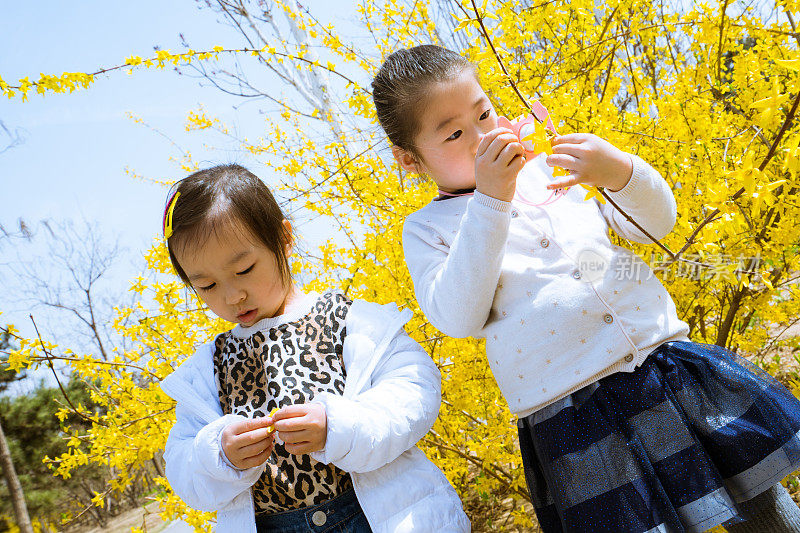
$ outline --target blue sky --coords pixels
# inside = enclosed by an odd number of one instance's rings
[[[0,118],[9,129],[20,131],[25,141],[0,155],[0,183],[3,201],[0,222],[6,229],[16,228],[20,218],[32,225],[43,219],[97,221],[110,238],[115,238],[128,251],[113,273],[114,282],[124,286],[137,270],[133,263],[159,233],[165,190],[160,186],[132,178],[124,172],[127,167],[148,178],[178,178],[184,175],[170,158],[181,155],[167,140],[125,117],[130,111],[169,136],[204,166],[234,161],[248,166],[268,182],[264,167],[230,146],[216,144],[215,150],[202,144],[201,136],[188,134],[182,129],[187,112],[202,105],[209,115],[217,116],[246,136],[255,137],[263,134],[263,121],[256,106],[249,104],[233,109],[243,102],[209,87],[201,87],[197,80],[166,70],[146,69],[130,75],[120,72],[100,78],[88,89],[69,94],[30,95],[29,101],[0,100]],[[26,75],[35,80],[40,73],[59,74],[65,71],[90,72],[98,68],[121,64],[129,55],[151,56],[154,46],[178,51],[181,32],[195,49],[240,45],[240,38],[229,28],[219,23],[216,15],[193,0],[174,2],[111,2],[105,1],[57,2],[52,0],[33,4],[22,2],[5,5],[0,27],[0,77],[11,83]],[[27,307],[0,295],[0,322],[12,322],[29,334]],[[338,10],[339,23],[353,11],[350,2],[315,2],[309,6],[320,19],[338,22],[333,13]]]

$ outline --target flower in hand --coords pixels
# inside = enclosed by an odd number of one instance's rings
[[[327,437],[327,417],[324,404],[318,403],[305,403],[307,404],[292,405],[281,408],[273,417],[275,429],[279,437],[283,441],[288,452],[294,454],[305,454],[324,449]]]

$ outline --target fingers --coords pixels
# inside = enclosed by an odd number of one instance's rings
[[[302,430],[290,431],[279,431],[279,438],[283,441],[285,445],[292,444],[297,444],[313,440],[313,436],[312,432],[306,429],[300,429]]]
[[[243,458],[248,458],[256,456],[267,450],[271,450],[274,445],[274,438],[271,433],[270,438],[263,439],[254,443],[240,447],[238,450],[238,455]]]
[[[271,452],[274,446],[274,434],[268,433],[266,428],[262,428],[238,435],[226,434],[227,427],[223,432],[221,444],[225,454],[234,466],[240,469],[248,468],[262,464],[267,458]]]
[[[240,447],[250,445],[268,438],[273,433],[267,428],[260,428],[244,433],[232,436],[231,441],[236,445]]]
[[[483,156],[487,149],[494,140],[500,133],[500,127],[487,133],[481,136],[480,141],[476,150],[476,158]]]
[[[497,161],[501,163],[505,162],[507,166],[511,166],[514,161],[517,157],[524,157],[525,152],[523,146],[518,142],[513,142],[506,145],[499,154]]]
[[[577,158],[568,154],[555,154],[555,153],[546,157],[546,165],[553,167],[557,166],[572,171],[580,171],[582,168],[582,162]]]
[[[551,141],[551,145],[555,153],[555,148],[557,145],[568,144],[580,144],[589,140],[591,134],[581,133],[572,133],[570,134],[562,135],[554,137]]]
[[[308,426],[311,421],[305,415],[282,420],[275,423],[275,430],[279,432],[286,432],[297,431]]]
[[[519,172],[523,168],[527,161],[524,154],[516,156],[508,165],[512,169],[516,167],[516,172]]]
[[[322,449],[322,444],[315,436],[314,432],[310,430],[304,429],[303,430],[283,432],[279,432],[279,435],[287,452],[294,454],[303,454],[308,453]]]
[[[260,417],[236,422],[229,426],[233,435],[238,435],[263,428],[266,428],[272,424],[273,419],[269,417]]]
[[[269,447],[256,455],[239,461],[238,464],[234,463],[238,468],[242,469],[246,469],[261,465],[268,459],[272,452],[273,446],[269,446]]]
[[[275,422],[291,418],[304,416],[307,414],[308,410],[307,404],[296,404],[294,405],[290,405],[283,407],[273,415],[272,419],[274,423]]]
[[[514,142],[518,141],[512,130],[507,128],[499,127],[483,135],[476,150],[476,157],[482,157],[486,154],[491,162],[495,159],[504,146],[510,142]],[[497,141],[500,136],[506,136],[506,141],[498,143]],[[492,150],[490,153],[490,147]]]
[[[555,154],[568,154],[578,158],[585,157],[588,152],[588,144],[586,143],[577,144],[573,143],[561,143],[563,144],[554,145],[552,148],[552,152]]]
[[[503,162],[501,156],[506,148],[510,147],[516,154],[520,154],[524,153],[524,149],[514,134],[510,132],[498,134],[487,148],[482,157],[489,162]],[[509,157],[507,163],[514,157]]]
[[[305,454],[320,450],[317,446],[315,446],[310,442],[300,442],[302,443],[290,444],[286,444],[285,447],[288,452],[297,455]]]
[[[562,188],[569,187],[580,184],[581,180],[580,176],[574,175],[568,175],[560,180],[547,184],[546,188],[549,190],[553,190]]]

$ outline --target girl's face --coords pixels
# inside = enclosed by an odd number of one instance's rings
[[[261,319],[282,314],[292,292],[292,284],[282,282],[279,266],[275,254],[265,246],[233,225],[228,224],[209,237],[206,242],[194,246],[190,243],[184,247],[176,246],[175,255],[196,292],[213,313],[225,320],[247,326],[251,326]],[[291,229],[290,222],[283,220],[287,232]],[[290,246],[286,246],[288,255]]]
[[[420,111],[420,129],[414,141],[419,158],[397,146],[393,147],[393,154],[403,168],[408,171],[428,174],[438,185],[441,190],[451,192],[456,190],[475,187],[474,167],[476,150],[482,135],[498,127],[497,114],[471,69],[465,69],[453,79],[432,85],[425,101],[425,108]]]

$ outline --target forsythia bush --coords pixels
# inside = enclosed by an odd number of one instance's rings
[[[303,36],[294,44],[278,42],[255,47],[172,53],[160,50],[154,58],[130,57],[122,65],[91,74],[42,75],[37,81],[0,82],[0,90],[10,98],[39,93],[71,91],[98,82],[97,73],[250,57],[255,68],[286,69],[328,82],[318,106],[286,101],[282,117],[267,120],[263,139],[238,139],[242,149],[258,156],[280,175],[284,196],[317,216],[329,218],[340,235],[292,266],[309,290],[338,285],[352,296],[409,307],[416,313],[406,330],[427,348],[443,373],[443,402],[440,419],[420,444],[458,489],[478,527],[530,526],[535,520],[520,508],[527,495],[518,454],[514,419],[495,385],[478,340],[448,339],[427,323],[417,306],[400,246],[403,218],[432,199],[436,189],[423,179],[408,179],[397,170],[374,116],[368,83],[384,57],[399,47],[431,42],[458,48],[478,66],[482,82],[500,114],[512,117],[528,112],[525,101],[539,100],[548,108],[560,132],[593,132],[649,161],[672,185],[678,204],[678,220],[673,232],[657,244],[642,245],[614,239],[638,252],[666,283],[695,341],[719,344],[756,357],[791,341],[777,336],[800,315],[798,279],[800,135],[796,113],[800,96],[800,37],[792,17],[800,11],[798,0],[659,4],[643,0],[520,2],[485,0],[481,6],[465,0],[451,0],[444,15],[436,2],[363,1],[358,7],[359,22],[373,39],[369,46],[353,44],[289,0],[269,5]],[[172,276],[164,245],[157,239],[147,255],[149,270],[131,284],[143,303],[118,311],[118,328],[137,347],[107,361],[45,344],[46,350],[68,360],[77,375],[100,384],[92,399],[109,410],[86,435],[74,435],[69,454],[51,460],[57,474],[67,476],[75,466],[91,461],[111,465],[119,474],[109,488],[117,491],[162,449],[174,417],[173,404],[160,390],[157,383],[201,343],[231,326],[202,311],[199,301]],[[189,510],[163,483],[158,495],[165,518],[178,516],[199,527],[212,517]],[[231,135],[221,121],[198,110],[190,113],[185,127],[200,134]],[[11,361],[17,367],[39,365],[47,356],[38,340],[22,340]],[[512,512],[503,526],[487,511],[501,499]],[[335,113],[327,102],[345,103]]]

